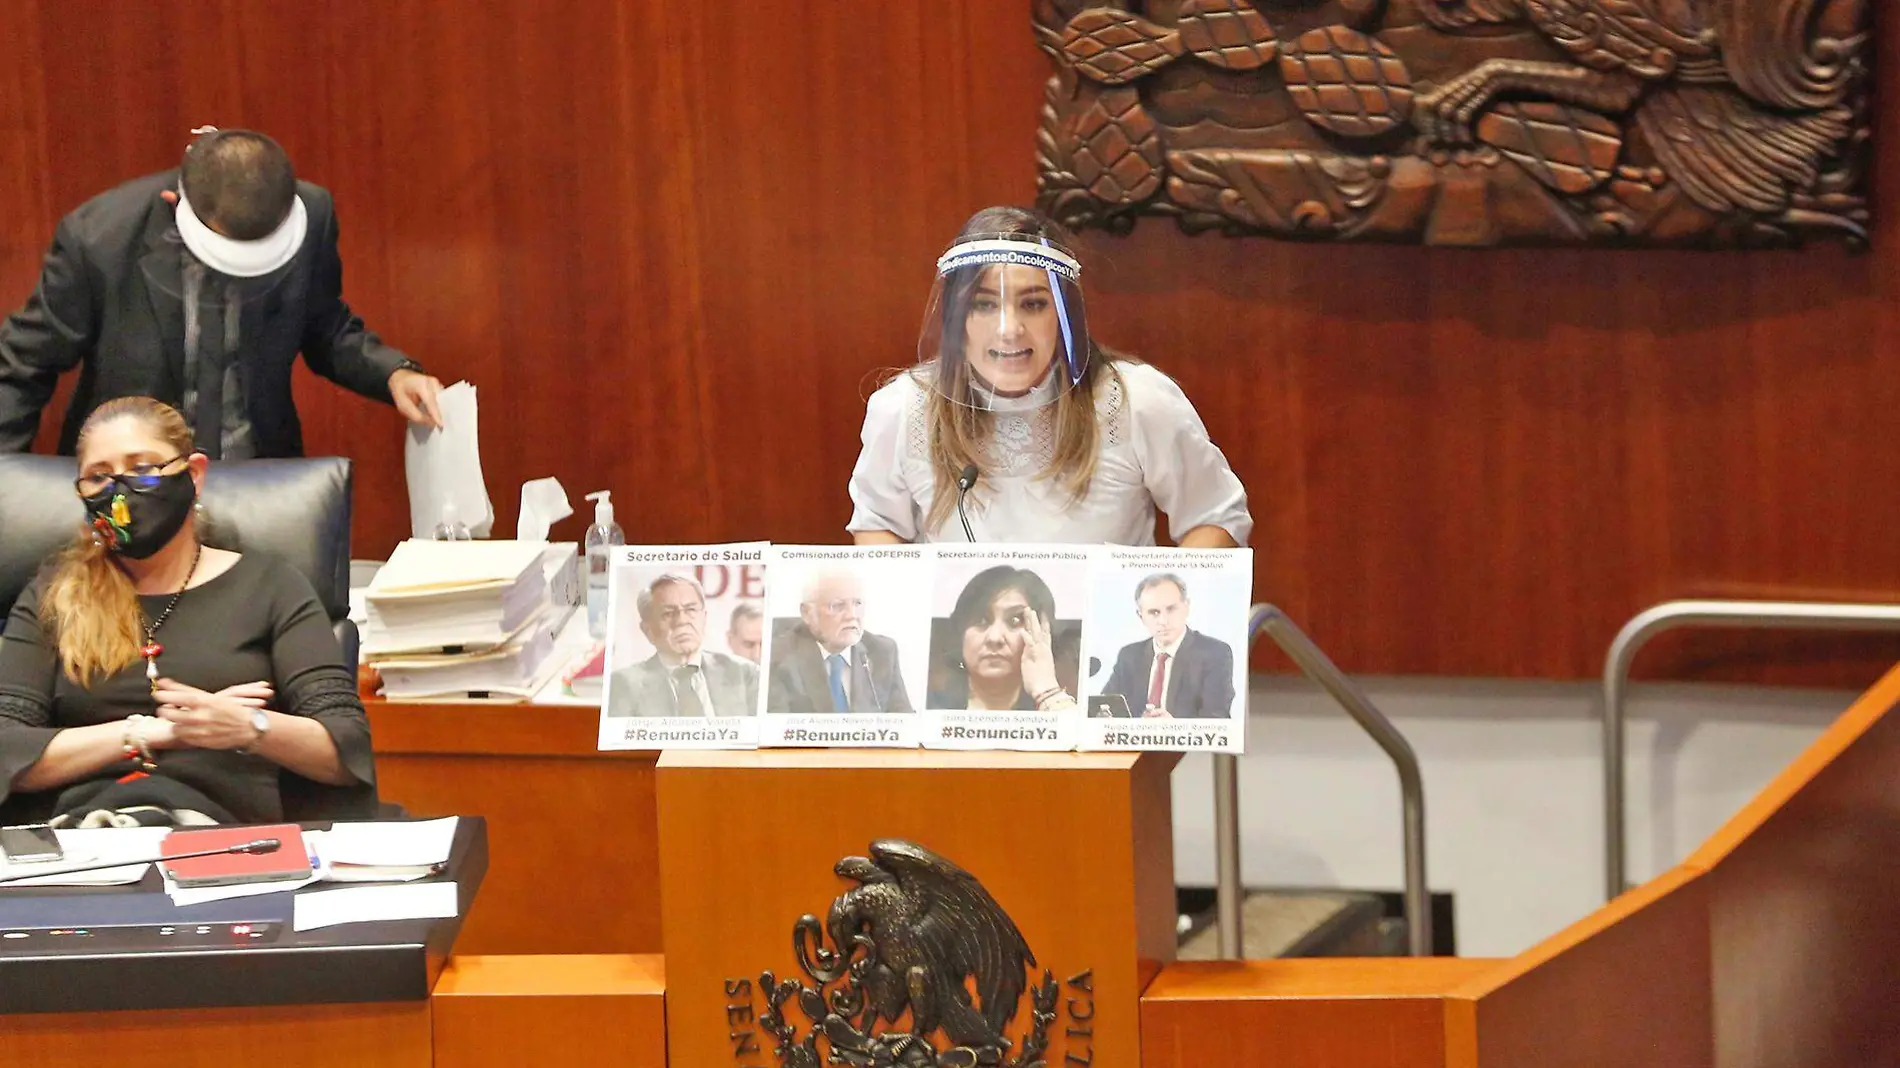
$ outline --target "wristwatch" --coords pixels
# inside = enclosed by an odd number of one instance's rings
[[[255,739],[244,748],[247,750],[255,749],[263,741],[271,726],[269,714],[266,710],[260,708],[251,710],[250,717],[250,723],[256,733]]]

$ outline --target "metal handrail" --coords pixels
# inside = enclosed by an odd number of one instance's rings
[[[1605,891],[1610,900],[1627,890],[1625,757],[1626,753],[1624,701],[1630,667],[1636,653],[1655,635],[1690,625],[1729,628],[1900,631],[1900,605],[1765,601],[1681,600],[1660,603],[1636,615],[1617,633],[1606,658],[1603,679],[1603,757],[1605,780]]]
[[[1279,607],[1260,603],[1252,608],[1249,624],[1249,647],[1263,630],[1307,676],[1320,685],[1392,759],[1400,781],[1404,848],[1404,904],[1410,955],[1430,956],[1433,944],[1429,892],[1426,879],[1424,803],[1422,777],[1416,755],[1404,737],[1370,700]],[[1220,955],[1237,960],[1242,952],[1240,913],[1241,892],[1238,778],[1237,757],[1231,754],[1215,755],[1215,802],[1217,869],[1217,921]]]

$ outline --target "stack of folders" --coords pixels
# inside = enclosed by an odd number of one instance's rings
[[[411,539],[400,544],[366,591],[367,621],[363,637],[363,657],[380,672],[385,698],[405,700],[526,700],[559,669],[553,654],[555,637],[573,609],[550,593],[575,556],[574,544],[512,541],[438,541]]]

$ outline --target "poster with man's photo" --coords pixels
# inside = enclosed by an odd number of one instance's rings
[[[705,546],[627,546],[614,548],[610,572],[609,617],[604,666],[605,688],[599,739],[599,749],[740,748],[757,745],[759,717],[764,705],[763,664],[769,662],[771,635],[764,617],[767,589],[764,542]]]
[[[1247,628],[1252,596],[1252,554],[1250,549],[1212,550],[1113,547],[1100,550],[1088,616],[1088,676],[1083,685],[1086,718],[1080,746],[1085,749],[1244,752],[1247,698]]]
[[[1076,746],[1081,716],[1080,660],[1090,587],[1091,558],[1100,550],[1085,546],[960,546],[938,545],[931,605],[929,671],[921,736],[924,745],[937,748],[978,749],[1065,750]]]
[[[766,557],[773,580],[767,603],[771,656],[765,676],[765,718],[761,724],[761,744],[793,746],[879,747],[916,746],[928,672],[929,619],[924,607],[929,601],[934,550],[927,546],[772,546]]]

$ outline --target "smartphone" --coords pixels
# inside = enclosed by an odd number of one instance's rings
[[[47,824],[0,827],[0,849],[11,862],[34,862],[60,860],[64,855],[55,831]]]

